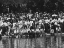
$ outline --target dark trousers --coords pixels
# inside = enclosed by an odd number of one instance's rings
[[[2,35],[5,35],[6,33],[6,27],[2,27]]]
[[[1,33],[0,35],[0,41],[2,38]]]

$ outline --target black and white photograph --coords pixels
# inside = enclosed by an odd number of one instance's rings
[[[64,48],[64,0],[0,0],[0,48]]]

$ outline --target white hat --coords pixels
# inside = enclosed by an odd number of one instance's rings
[[[55,14],[51,15],[54,16],[58,16]]]
[[[42,23],[42,20],[39,20],[40,23]]]

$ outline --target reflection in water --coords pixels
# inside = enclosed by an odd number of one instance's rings
[[[0,48],[4,48],[1,40],[0,43]]]
[[[8,39],[5,38],[2,40],[3,48],[9,48],[9,44]]]
[[[0,42],[0,48],[52,48],[56,48],[56,43],[55,37],[45,37],[47,38],[43,37],[38,38],[28,39],[24,39],[20,38],[22,39],[18,38],[20,39],[14,38],[3,38]],[[51,40],[52,40],[52,41],[51,42]],[[55,47],[54,47],[54,46],[55,46]]]
[[[18,38],[20,39],[12,38],[3,38],[0,42],[0,44],[1,48],[44,48],[45,47],[44,42],[45,44],[44,40],[45,42],[44,37],[41,38],[37,38],[29,39],[22,39]]]

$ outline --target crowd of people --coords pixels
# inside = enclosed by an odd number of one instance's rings
[[[26,3],[20,4],[2,4],[0,1],[0,35],[6,35],[4,34],[8,35],[15,34],[19,34],[33,32],[38,33],[36,32],[43,33],[52,33],[50,32],[54,33],[58,32],[57,31],[61,33],[62,32],[64,32],[64,28],[63,30],[64,26],[64,8],[63,10],[64,6],[63,7],[64,3],[58,0],[56,1],[57,0],[52,1],[50,0],[46,2],[43,0],[35,1],[37,0],[33,1],[35,0],[31,1],[30,1]]]
[[[39,1],[35,0],[30,1],[32,0],[28,1],[26,4],[25,2],[20,4],[11,3],[7,4],[3,3],[0,2],[0,36],[3,35],[19,35],[17,34],[21,35],[23,33],[31,33],[32,32],[37,33],[37,32],[42,34],[45,33],[57,33],[58,32],[59,33],[64,32],[64,28],[63,30],[64,26],[64,2],[61,0],[53,0],[55,1],[51,0],[46,0],[48,1],[42,0],[37,0]]]
[[[41,33],[43,33],[41,34],[46,33],[54,33],[58,32],[59,33],[64,32],[64,28],[63,30],[64,26],[64,13],[62,12],[57,14],[55,13],[52,14],[44,12],[45,13],[40,12],[30,13],[32,12],[28,13],[21,13],[13,14],[15,13],[10,13],[2,14],[4,13],[0,14],[0,35],[10,35],[15,34],[13,35],[17,34],[21,34],[20,35],[23,33],[31,33],[29,32],[33,33],[31,32],[38,33],[36,32]]]

